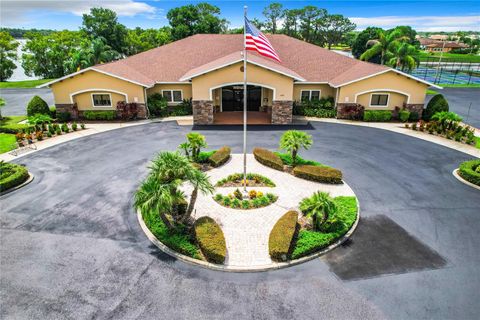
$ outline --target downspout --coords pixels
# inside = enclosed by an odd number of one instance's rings
[[[336,91],[335,103],[336,113],[336,118],[338,115],[338,104],[339,92],[340,88],[338,87],[337,86]]]
[[[147,100],[146,87],[144,87],[144,100],[146,111],[146,115],[147,119],[150,119],[150,115],[147,103],[149,102]]]

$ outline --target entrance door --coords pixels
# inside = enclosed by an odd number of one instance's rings
[[[222,111],[226,112],[233,111],[243,111],[243,92],[244,94],[243,86],[240,85],[236,86],[228,86],[222,88]],[[261,87],[257,86],[253,86],[249,85],[247,88],[247,95],[248,99],[247,104],[248,111],[259,111],[260,106],[261,102]]]

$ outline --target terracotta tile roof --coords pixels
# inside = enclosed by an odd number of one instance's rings
[[[121,60],[96,66],[93,68],[141,83],[152,85],[155,82],[177,82],[185,75],[192,74],[192,70],[207,66],[216,60],[220,61],[243,50],[243,35],[209,34],[198,34]],[[272,67],[293,73],[309,82],[323,82],[337,85],[364,77],[390,68],[353,59],[306,42],[283,35],[267,35],[282,60],[282,64],[262,58],[255,53],[249,51],[249,56],[256,56],[251,59],[261,59],[262,64],[267,64]]]
[[[238,51],[215,60],[198,67],[190,70],[179,79],[181,81],[186,81],[192,78],[210,71],[242,61],[243,57],[243,51]],[[274,62],[269,59],[264,58],[256,54],[254,55],[248,52],[247,57],[247,61],[257,65],[260,65],[266,68],[271,69],[295,79],[301,81],[306,81],[302,77],[292,70],[291,70],[280,64]]]

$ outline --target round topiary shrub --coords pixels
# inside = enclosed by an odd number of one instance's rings
[[[464,162],[460,164],[458,174],[464,179],[478,186],[480,186],[480,159],[474,159],[476,160],[472,160]]]
[[[427,105],[427,106],[423,113],[423,119],[429,122],[431,118],[435,113],[445,111],[449,111],[449,106],[447,101],[442,94],[437,94],[431,99]]]
[[[4,192],[19,185],[28,180],[29,176],[28,170],[23,166],[11,163],[6,163],[2,161],[0,164],[0,192]]]
[[[207,260],[214,263],[221,264],[225,261],[226,253],[226,244],[224,235],[219,225],[210,217],[204,216],[195,221],[194,227],[195,231],[195,235],[198,243],[203,254]]]
[[[27,115],[29,116],[33,116],[36,114],[42,114],[51,116],[50,115],[50,109],[48,105],[43,99],[38,96],[34,96],[30,101],[27,106]]]

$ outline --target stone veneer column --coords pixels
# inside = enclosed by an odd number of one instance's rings
[[[193,120],[194,124],[203,125],[208,124],[212,124],[214,115],[213,110],[214,110],[213,105],[213,101],[211,100],[193,100],[192,102],[193,114]]]
[[[293,111],[293,101],[281,101],[275,100],[273,101],[272,102],[272,112],[271,123],[274,124],[291,124],[293,119],[292,113]]]
[[[421,118],[422,120],[422,116],[424,108],[424,104],[410,104],[404,103],[404,105],[403,105],[405,109],[411,112],[416,112],[418,115],[420,120]]]

